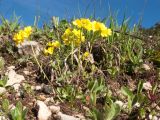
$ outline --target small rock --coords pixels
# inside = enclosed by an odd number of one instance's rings
[[[115,104],[119,105],[121,107],[125,104],[121,101],[116,101]]]
[[[43,101],[46,100],[46,99],[45,95],[39,95],[39,99]]]
[[[7,67],[7,69],[8,71],[16,69],[15,68],[15,66],[9,66],[11,67]]]
[[[35,104],[33,102],[29,102],[28,105],[33,106]]]
[[[158,120],[160,119],[156,116],[153,116],[152,120]]]
[[[39,43],[35,41],[30,41],[26,40],[21,44],[20,44],[16,47],[18,47],[18,53],[21,55],[33,55],[38,56],[41,50]],[[34,49],[34,53],[33,51]]]
[[[50,110],[46,105],[44,102],[38,100],[36,103],[39,108],[38,113],[38,120],[48,120],[51,116],[52,114]]]
[[[147,71],[147,70],[151,70],[150,69],[149,65],[145,64],[144,65],[143,63],[142,68]]]
[[[147,83],[143,83],[143,88],[146,90],[152,90],[152,86],[150,82],[145,82]]]
[[[18,91],[15,96],[15,97],[19,98],[21,96],[21,92]]]
[[[76,117],[64,114],[60,112],[56,115],[61,119],[59,120],[80,120],[80,118],[76,118]]]
[[[153,117],[150,113],[149,118],[151,120],[152,120]]]
[[[51,105],[53,106],[49,106],[49,110],[50,109],[52,113],[56,114],[60,112],[60,108],[61,107],[57,106]]]
[[[154,37],[151,35],[147,37],[152,38]]]
[[[30,75],[30,72],[26,70],[22,72],[26,75]]]
[[[149,116],[149,120],[159,120],[157,116],[154,116],[150,114]]]
[[[136,108],[140,107],[140,103],[136,102],[138,103],[134,104],[134,107],[138,107]]]
[[[10,120],[8,119],[4,116],[0,116],[0,120]]]
[[[54,99],[51,97],[49,98],[45,98],[47,99],[43,102],[48,103],[50,102],[55,103]]]
[[[4,87],[0,87],[0,94],[2,94],[6,92],[6,89]]]
[[[43,92],[46,94],[52,94],[53,92],[53,87],[49,85],[44,85],[43,88]]]
[[[82,114],[78,114],[76,115],[74,116],[81,119],[79,120],[86,120],[84,116]]]
[[[43,88],[40,86],[35,86],[35,90],[37,91],[39,91]]]
[[[20,83],[24,80],[25,80],[24,76],[22,75],[17,74],[15,71],[16,70],[12,70],[16,67],[12,66],[8,68],[8,72],[4,73],[8,76],[8,80],[6,86],[13,86],[15,90],[18,90],[20,86]]]
[[[13,86],[15,90],[18,90],[20,86],[20,83],[24,80],[25,80],[24,76],[22,75],[17,74],[15,71],[14,69],[13,71],[14,67],[12,65],[9,69],[8,67],[8,72],[6,72],[7,77],[8,75],[8,80],[6,86]]]

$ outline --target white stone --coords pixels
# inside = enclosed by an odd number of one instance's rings
[[[61,120],[80,120],[80,118],[76,118],[76,117],[64,114],[60,112],[57,114],[60,119]]]
[[[6,86],[13,86],[15,90],[18,90],[20,86],[20,83],[24,80],[25,80],[24,76],[22,75],[17,74],[13,69],[9,68],[8,70],[10,71],[6,72],[7,77],[8,75],[8,80]],[[12,68],[13,68],[13,67],[12,66]]]
[[[116,101],[115,104],[119,105],[121,107],[125,104],[121,101]]]
[[[58,106],[51,105],[53,106],[49,106],[49,110],[50,109],[52,113],[56,114],[56,113],[60,112],[60,107]]]
[[[149,120],[152,120],[153,116],[150,114],[149,116]]]
[[[29,75],[30,73],[30,72],[26,70],[22,72],[26,75]]]
[[[134,104],[134,107],[140,107],[140,103],[136,102],[138,103]]]
[[[146,90],[152,90],[152,84],[151,86],[150,82],[145,82],[147,83],[143,83],[143,88]]]
[[[35,86],[35,90],[38,91],[42,89],[42,87],[40,86]]]
[[[30,41],[26,40],[21,44],[20,44],[16,47],[18,47],[18,53],[22,55],[33,55],[38,56],[41,50],[39,43],[35,41]]]
[[[10,66],[8,67],[7,68],[8,71],[15,69],[15,66]]]
[[[153,116],[152,120],[159,120],[157,116]]]
[[[0,94],[2,94],[6,92],[6,89],[4,87],[0,87]]]
[[[144,69],[147,71],[147,70],[151,70],[150,69],[149,65],[145,64],[143,64],[142,67]]]
[[[36,103],[39,108],[38,113],[38,120],[48,120],[51,116],[52,114],[50,110],[47,106],[43,101],[39,101],[39,99]]]
[[[5,116],[0,116],[0,120],[10,120],[4,117]]]
[[[47,99],[43,102],[45,103],[46,103],[46,104],[50,102],[54,103],[54,105],[56,105],[54,100],[53,97],[48,97],[50,98],[45,98]]]
[[[86,120],[84,116],[82,114],[78,114],[76,115],[74,116],[81,119],[79,120]]]

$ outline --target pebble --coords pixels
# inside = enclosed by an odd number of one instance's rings
[[[53,106],[49,106],[49,110],[50,109],[52,113],[57,114],[59,111],[60,113],[60,107],[58,106],[51,105]]]
[[[45,95],[39,95],[39,99],[43,101],[47,100],[46,99]]]
[[[23,43],[17,46],[18,48],[18,53],[21,55],[33,55],[38,56],[39,55],[42,48],[40,47],[39,43],[35,41],[31,41],[25,40]],[[34,51],[35,52],[32,51],[33,49]]]
[[[43,101],[39,101],[39,99],[36,103],[36,105],[37,105],[39,109],[38,112],[38,117],[37,115],[38,120],[48,120],[51,116],[52,115],[51,111]]]
[[[18,90],[20,86],[20,83],[25,80],[24,76],[22,75],[17,74],[15,71],[16,70],[12,70],[16,67],[14,66],[10,66],[9,68],[8,66],[8,71],[4,74],[8,76],[8,80],[7,81],[6,86],[13,86],[15,90]]]
[[[146,69],[146,71],[152,69],[148,66],[150,65],[144,64],[143,63],[142,67],[145,71]]]
[[[6,92],[6,89],[4,87],[0,87],[0,94],[2,94]]]
[[[53,87],[49,85],[45,85],[44,84],[43,89],[42,91],[46,94],[52,94],[53,92]]]
[[[37,91],[39,91],[43,88],[40,86],[35,86],[35,90]]]
[[[56,115],[61,119],[59,120],[80,120],[80,118],[76,118],[76,117],[64,114],[60,112]]]

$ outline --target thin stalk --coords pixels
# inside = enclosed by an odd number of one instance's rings
[[[72,54],[71,56],[72,66],[73,64],[73,59],[74,55],[73,57],[74,51],[74,45],[72,40],[71,46],[71,50]]]
[[[36,62],[44,76],[46,77],[47,81],[51,84],[50,80],[49,79],[45,73],[37,58],[35,54],[35,52],[32,45],[31,44],[32,53],[33,51],[33,56],[36,61]]]

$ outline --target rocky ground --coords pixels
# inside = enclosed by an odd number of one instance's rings
[[[49,29],[43,31],[37,30],[32,37],[33,41],[26,41],[22,44],[18,46],[13,45],[12,34],[4,34],[4,31],[1,31],[0,40],[0,109],[0,120],[24,120],[22,119],[31,120],[89,120],[93,119],[98,120],[109,120],[113,119],[120,120],[128,120],[145,119],[156,120],[160,119],[160,105],[159,101],[160,95],[160,90],[159,77],[160,73],[159,69],[160,65],[159,46],[159,34],[154,28],[159,29],[158,24],[154,27],[150,29],[140,29],[141,36],[138,40],[143,42],[143,54],[140,59],[137,57],[139,52],[139,46],[134,48],[132,52],[135,56],[130,55],[124,62],[122,58],[128,55],[127,53],[122,57],[119,55],[123,55],[118,45],[122,42],[117,39],[124,39],[125,44],[127,39],[137,40],[134,36],[129,33],[125,34],[121,33],[114,33],[114,37],[117,41],[110,46],[110,41],[105,42],[101,39],[93,44],[90,58],[88,63],[81,63],[80,65],[76,62],[78,53],[75,48],[74,60],[72,65],[70,61],[73,59],[70,54],[63,60],[63,55],[59,55],[59,60],[55,59],[58,56],[54,55],[51,57],[43,55],[43,50],[45,47],[45,41],[51,38],[53,31],[58,32],[57,36],[63,32],[62,27],[54,31],[54,29]],[[82,46],[82,51],[87,48]],[[64,48],[63,53],[68,52]],[[138,43],[133,42],[132,46]],[[62,60],[64,64],[61,64]],[[111,54],[111,56],[106,56]],[[58,62],[58,66],[56,66]]]

